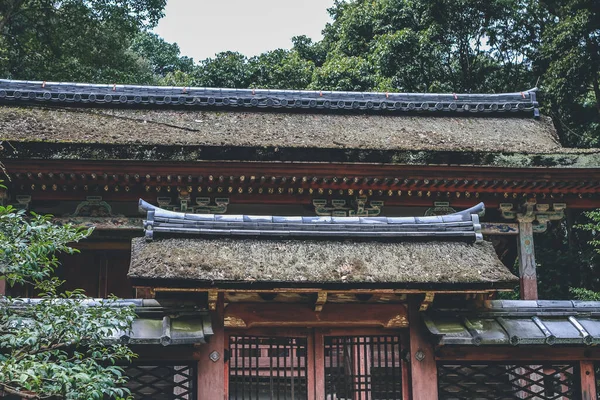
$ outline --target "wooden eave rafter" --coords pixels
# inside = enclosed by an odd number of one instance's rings
[[[531,197],[559,201],[569,200],[569,207],[592,207],[600,205],[600,170],[586,169],[559,169],[438,166],[417,167],[364,164],[205,162],[195,163],[128,162],[124,163],[49,160],[43,161],[6,160],[5,165],[10,177],[9,185],[16,194],[26,194],[50,200],[77,200],[87,195],[100,195],[107,200],[128,201],[139,197],[176,195],[182,192],[195,196],[233,197],[239,203],[266,202],[284,204],[307,202],[316,197],[363,196],[385,200],[387,205],[427,205],[435,201],[452,201],[452,205],[471,204],[477,197],[491,204]]]

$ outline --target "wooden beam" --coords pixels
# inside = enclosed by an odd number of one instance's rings
[[[275,287],[271,289],[248,289],[226,288],[190,287],[151,287],[156,292],[171,293],[199,292],[203,293],[213,290],[220,292],[239,293],[317,293],[323,289],[309,287],[305,288],[293,287]],[[328,294],[395,294],[399,295],[406,294],[424,294],[433,290],[417,289],[370,289],[350,288],[348,289],[327,289]],[[454,290],[445,289],[432,291],[437,294],[455,294],[459,293],[482,294],[495,293],[501,291],[511,291],[514,289],[492,288],[488,289]],[[133,286],[136,287],[146,287],[144,286]]]
[[[225,400],[226,391],[225,384],[226,380],[225,375],[226,368],[224,351],[226,338],[223,321],[224,309],[223,294],[220,293],[217,300],[215,310],[210,313],[212,324],[214,334],[209,338],[208,343],[199,347],[198,374],[197,381],[198,399],[206,399]]]
[[[419,313],[420,301],[414,297],[409,300],[409,326],[410,348],[410,360],[412,400],[434,400],[438,398],[437,368],[433,346],[427,338],[425,329]]]
[[[597,385],[595,373],[594,362],[585,360],[587,361],[580,361],[580,366],[579,370],[580,376],[581,400],[597,400]]]
[[[535,346],[481,346],[477,347],[471,346],[444,346],[437,349],[435,354],[437,360],[442,361],[543,361],[548,360],[561,361],[600,360],[600,349],[596,347],[563,347],[539,345]]]
[[[231,328],[280,327],[365,327],[402,328],[408,326],[407,311],[405,306],[401,304],[340,304],[330,303],[320,312],[315,312],[313,308],[307,304],[259,303],[232,303],[227,306],[224,316],[227,324]]]

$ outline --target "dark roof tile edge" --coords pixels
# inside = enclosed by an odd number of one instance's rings
[[[494,94],[437,94],[317,91],[180,87],[141,86],[137,85],[103,85],[99,84],[6,80],[0,79],[0,102],[77,104],[119,107],[131,105],[149,107],[175,106],[188,107],[214,107],[235,108],[325,110],[329,111],[350,110],[404,112],[435,112],[480,114],[526,112],[537,118],[539,114],[538,103],[536,99],[536,88],[521,92]]]

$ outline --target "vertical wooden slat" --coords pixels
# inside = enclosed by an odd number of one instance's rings
[[[581,395],[582,400],[596,400],[597,398],[596,378],[595,375],[594,362],[586,360],[584,361],[580,361],[580,375]]]
[[[317,329],[314,334],[314,339],[311,345],[311,335],[309,335],[309,343],[307,355],[314,354],[314,356],[309,364],[308,373],[309,378],[314,377],[314,384],[313,386],[309,379],[308,389],[309,387],[309,400],[311,399],[310,394],[313,394],[312,400],[325,400],[325,366],[324,337],[323,332]],[[314,348],[314,352],[310,351]]]
[[[434,400],[438,399],[438,395],[437,368],[435,358],[433,345],[427,339],[421,318],[419,314],[419,303],[417,297],[411,297],[409,304],[409,316],[410,350],[411,384],[413,400]],[[423,357],[420,361],[418,355],[422,355]]]
[[[2,296],[6,295],[6,283],[5,279],[0,278],[0,296]]]
[[[214,335],[210,337],[208,343],[199,347],[198,376],[198,399],[206,399],[225,400],[225,367],[224,363],[225,335],[223,320],[224,310],[223,293],[219,293],[217,301],[216,310],[211,313],[211,318]],[[210,358],[210,354],[215,350],[220,356],[219,361],[213,362]]]

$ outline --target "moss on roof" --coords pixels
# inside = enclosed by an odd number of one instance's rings
[[[514,282],[516,278],[499,260],[490,242],[474,244],[445,241],[415,242],[374,242],[291,240],[224,239],[183,239],[179,238],[163,239],[147,242],[141,237],[132,240],[132,253],[129,277],[141,279],[240,282],[336,283],[383,283],[392,285],[396,283],[438,283],[489,284]]]
[[[535,119],[531,117],[496,117],[408,115],[297,113],[286,112],[204,111],[92,108],[58,108],[2,106],[0,110],[0,140],[116,144],[206,146],[352,149],[511,152],[551,153],[561,149],[553,126],[549,118]]]

